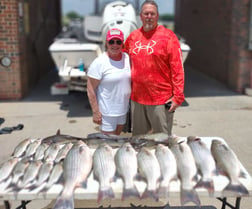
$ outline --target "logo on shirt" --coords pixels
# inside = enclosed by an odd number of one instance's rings
[[[152,40],[146,45],[141,45],[143,44],[139,41],[135,42],[135,48],[132,50],[134,54],[138,54],[141,50],[146,50],[147,54],[149,55],[153,53],[154,51],[153,47],[157,44],[156,43],[154,40]]]

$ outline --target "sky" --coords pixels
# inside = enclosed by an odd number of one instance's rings
[[[94,10],[94,0],[61,0],[62,4],[62,11],[64,15],[70,11],[74,11],[78,13],[80,15],[86,15],[91,14]],[[159,13],[162,14],[174,14],[174,0],[156,0],[157,5],[158,3],[159,9]],[[100,2],[103,2],[105,0],[100,0]],[[143,2],[143,0],[142,1],[139,2]]]

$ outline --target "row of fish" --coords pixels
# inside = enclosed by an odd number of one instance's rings
[[[180,179],[181,185],[181,204],[184,205],[190,201],[200,206],[200,201],[195,188],[203,187],[208,189],[210,195],[213,195],[214,189],[213,177],[216,173],[216,165],[219,170],[229,178],[229,183],[223,190],[224,195],[228,192],[234,192],[238,196],[249,194],[248,190],[243,186],[239,180],[241,169],[239,161],[233,151],[225,144],[218,140],[213,140],[210,151],[200,138],[194,137],[188,137],[187,143],[178,139],[170,140],[169,147],[159,143],[154,150],[144,147],[142,147],[137,153],[129,142],[124,143],[115,153],[113,148],[106,143],[100,144],[95,150],[93,154],[85,143],[78,145],[79,152],[74,152],[68,155],[64,163],[64,167],[65,185],[63,191],[56,202],[54,209],[66,208],[68,209],[73,208],[73,195],[74,187],[86,181],[89,173],[93,171],[94,178],[99,182],[98,202],[106,198],[114,198],[115,196],[111,183],[117,175],[123,179],[122,201],[123,200],[132,196],[140,199],[147,198],[152,198],[157,201],[160,198],[167,198],[169,195],[169,185],[172,180]],[[142,179],[146,182],[146,188],[141,196],[137,188],[135,182]],[[80,157],[84,161],[80,164],[84,167],[79,168],[79,162],[75,160],[76,156],[80,155],[84,149],[85,156]],[[201,179],[197,182],[196,175],[200,173]],[[66,169],[69,162],[71,169]],[[72,162],[78,162],[75,166]]]
[[[19,191],[23,189],[32,190],[36,190],[36,192],[43,191],[48,191],[51,187],[53,185],[61,181],[62,183],[63,168],[62,163],[54,163],[49,161],[45,162],[40,160],[34,161],[29,161],[17,158],[12,158],[7,161],[1,165],[0,175],[2,180],[0,182],[0,191],[5,193],[12,192],[16,195]]]
[[[29,138],[22,141],[16,146],[10,159],[0,165],[0,177],[1,191],[9,192],[13,191],[16,195],[22,189],[34,190],[40,187],[40,190],[47,191],[54,184],[61,180],[62,180],[63,170],[62,162],[73,145],[72,142],[47,144],[48,143],[43,143],[43,139],[33,139]]]
[[[109,142],[109,137],[105,140],[99,140],[102,142],[92,150],[86,140],[82,140],[71,136],[67,137],[57,134],[57,138],[52,136],[42,140],[38,139],[27,139],[21,142],[15,149],[11,158],[0,166],[0,184],[5,186],[6,191],[18,191],[24,188],[31,190],[35,190],[39,192],[46,191],[54,184],[62,182],[63,188],[55,204],[54,209],[59,209],[61,208],[70,209],[74,208],[74,203],[73,196],[75,188],[80,187],[86,188],[88,178],[92,170],[94,178],[99,182],[99,190],[97,196],[98,202],[106,198],[114,198],[115,196],[111,184],[118,176],[123,180],[122,199],[123,200],[132,196],[141,199],[150,197],[157,201],[161,198],[166,199],[169,195],[169,186],[171,181],[179,179],[180,183],[181,204],[184,205],[188,202],[193,202],[200,206],[200,201],[197,193],[194,189],[202,187],[207,189],[211,197],[214,193],[214,187],[213,176],[219,173],[228,177],[229,181],[228,185],[223,190],[224,197],[229,191],[234,192],[236,196],[248,195],[248,190],[240,182],[239,177],[246,176],[242,172],[238,158],[232,150],[224,143],[218,140],[213,140],[210,150],[206,145],[199,137],[188,137],[186,141],[178,137],[173,137],[166,141],[164,140],[150,143],[155,145],[154,149],[144,146],[134,146],[133,140],[120,142],[120,146],[115,149]],[[140,194],[135,183],[137,181],[146,181],[146,188],[144,192]],[[146,144],[146,141],[142,139],[141,144]],[[200,174],[200,180],[197,179]]]

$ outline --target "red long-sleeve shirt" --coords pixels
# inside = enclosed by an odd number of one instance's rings
[[[173,96],[173,101],[180,105],[184,100],[184,72],[180,44],[176,35],[170,30],[160,25],[154,30],[145,33],[142,28],[136,30],[131,33],[125,43],[125,49],[130,56],[131,62],[131,70],[132,88],[131,99],[141,104],[148,105],[163,105],[167,100]]]

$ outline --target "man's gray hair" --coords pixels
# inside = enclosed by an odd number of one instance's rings
[[[158,13],[158,7],[157,3],[153,0],[146,0],[142,3],[141,8],[141,12],[143,7],[143,6],[147,4],[150,4],[156,7]]]

